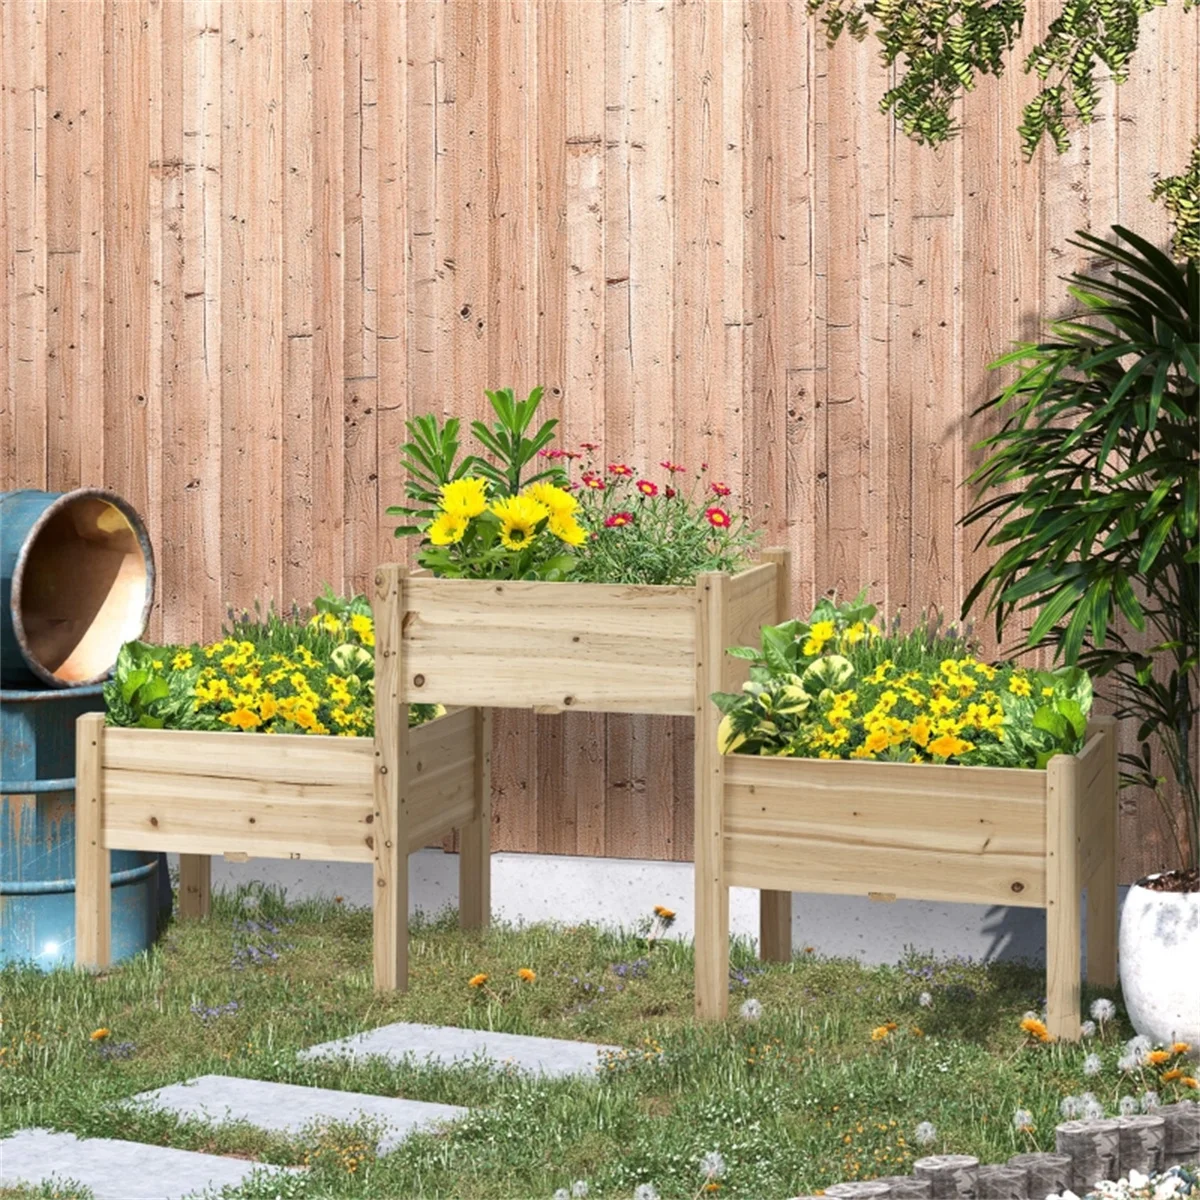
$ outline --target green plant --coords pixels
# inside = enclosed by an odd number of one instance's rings
[[[964,614],[985,594],[999,633],[1015,615],[1033,614],[1027,645],[1052,645],[1057,656],[1113,683],[1118,716],[1137,718],[1139,751],[1122,755],[1126,782],[1150,785],[1165,805],[1164,782],[1153,766],[1151,743],[1163,751],[1183,796],[1182,814],[1167,806],[1184,861],[1194,866],[1200,854],[1200,800],[1190,746],[1197,715],[1196,671],[1200,649],[1200,544],[1197,540],[1200,458],[1200,266],[1175,263],[1147,241],[1116,225],[1125,246],[1080,232],[1078,247],[1100,253],[1103,271],[1072,275],[1070,293],[1081,306],[1072,317],[1051,324],[1055,340],[1021,346],[992,365],[1019,365],[1017,378],[976,413],[1003,415],[1003,427],[979,444],[989,457],[970,479],[979,492],[963,523],[984,525],[980,542],[1000,549],[1000,556],[973,586],[963,607]],[[1135,632],[1148,634],[1149,645],[1136,644],[1118,624],[1122,617]]]
[[[1170,214],[1175,227],[1171,248],[1177,258],[1200,262],[1200,136],[1193,140],[1192,153],[1186,170],[1178,175],[1156,179],[1152,193],[1153,198],[1162,200]]]
[[[893,112],[907,135],[923,144],[938,145],[958,131],[951,112],[964,91],[973,90],[976,74],[1001,75],[1031,8],[1027,0],[808,0],[809,12],[818,13],[831,44],[845,31],[857,40],[865,38],[873,25],[888,67],[903,59],[905,71],[881,100],[881,110]],[[1127,81],[1130,60],[1137,47],[1141,19],[1167,0],[1065,0],[1044,36],[1023,61],[1024,72],[1035,72],[1044,84],[1025,108],[1019,132],[1026,155],[1032,155],[1043,136],[1049,136],[1060,154],[1069,146],[1068,120],[1091,123],[1099,100],[1094,72],[1104,66],[1118,84]],[[1181,0],[1184,12],[1193,8],[1196,0]]]
[[[886,633],[873,622],[877,610],[860,595],[848,603],[823,598],[809,618],[762,628],[760,648],[734,647],[729,654],[750,661],[750,679],[739,693],[715,693],[713,700],[724,714],[719,733],[722,752],[776,756],[868,759],[897,762],[953,762],[966,765],[1043,768],[1053,755],[1076,753],[1082,746],[1093,693],[1088,675],[1079,668],[1037,673],[1007,664],[981,664],[969,634],[942,628],[941,617],[931,615],[905,634],[896,620]]]
[[[411,439],[401,447],[401,464],[407,472],[405,495],[410,504],[389,506],[386,514],[414,519],[395,528],[395,536],[422,534],[438,514],[442,487],[471,475],[487,479],[491,497],[516,496],[524,487],[541,480],[564,483],[563,473],[557,466],[541,470],[522,480],[523,471],[551,441],[558,423],[554,418],[543,422],[531,437],[526,435],[543,397],[544,389],[538,386],[522,401],[517,401],[511,388],[485,392],[498,420],[490,427],[480,420],[470,423],[473,435],[495,461],[472,454],[459,461],[461,421],[455,417],[442,424],[437,416],[428,413],[405,422]]]
[[[581,459],[582,474],[575,486],[580,499],[579,520],[591,535],[579,548],[572,578],[588,582],[663,585],[690,585],[699,573],[713,571],[735,572],[746,564],[760,533],[750,529],[745,515],[730,502],[731,489],[723,483],[709,481],[706,467],[691,473],[690,481],[684,484],[684,468],[667,460],[660,464],[667,475],[663,484],[640,476],[624,463],[596,464],[589,455],[597,448],[588,444],[585,455],[571,454]]]

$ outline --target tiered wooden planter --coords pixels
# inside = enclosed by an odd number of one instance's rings
[[[99,714],[78,722],[77,963],[100,966],[108,962],[107,860],[110,847],[180,852],[183,912],[207,912],[209,856],[299,858],[374,863],[375,986],[403,989],[407,979],[407,855],[450,829],[460,829],[461,917],[466,925],[484,924],[489,914],[490,785],[488,775],[491,707],[697,716],[707,710],[710,677],[736,688],[746,665],[724,655],[724,646],[758,641],[760,627],[784,618],[779,602],[787,575],[787,553],[770,550],[762,563],[733,576],[711,575],[687,587],[447,580],[393,566],[380,567],[375,577],[376,733],[372,739],[105,728]],[[423,701],[463,708],[416,730],[407,729],[407,705]],[[713,586],[724,596],[719,629],[709,625]]]
[[[1087,888],[1087,960],[1090,981],[1107,987],[1116,984],[1116,877],[1117,751],[1113,719],[1094,718],[1079,756],[1056,756],[1041,770],[721,755],[717,750],[718,709],[708,704],[697,727],[696,816],[696,1007],[699,1017],[723,1018],[728,1008],[729,887],[765,888],[772,899],[764,908],[764,947],[772,954],[790,928],[790,891],[865,895],[882,900],[902,898],[1044,908],[1047,915],[1048,1028],[1057,1038],[1078,1039],[1080,1022],[1080,891]],[[718,578],[708,591],[706,627],[719,630],[730,596]],[[703,695],[722,688],[721,673],[710,654],[707,682],[696,690]]]

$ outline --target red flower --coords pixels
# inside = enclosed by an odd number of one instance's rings
[[[726,484],[715,482],[711,484],[711,489],[716,496],[725,497],[731,495],[731,490]]]
[[[581,442],[580,445],[583,450],[593,452],[599,449],[600,445],[596,443],[585,442]]]
[[[682,472],[686,469],[681,465],[667,460],[661,462],[660,465],[670,473],[675,473]]]
[[[665,495],[667,499],[673,499],[677,494],[676,490],[672,487],[668,486],[665,489]]]
[[[711,507],[706,510],[706,516],[711,525],[716,528],[725,528],[729,527],[731,523],[731,519],[728,513],[719,507]]]
[[[609,472],[620,477],[629,477],[633,475],[632,469],[624,464],[610,464],[608,468]]]
[[[539,457],[555,460],[570,456],[566,451],[559,449],[555,449],[547,450],[543,449],[538,452]]]
[[[584,486],[594,490],[604,490],[606,485],[603,479],[593,474],[589,473],[582,476],[582,482]]]
[[[656,484],[650,481],[644,480],[639,480],[636,485],[638,491],[645,496],[650,497],[655,497],[658,493],[658,488]]]
[[[579,452],[565,450],[560,452],[560,456],[569,460],[573,460],[583,457]]]
[[[610,528],[617,527],[622,527],[632,523],[633,517],[631,513],[627,512],[615,512],[605,519],[605,526]]]

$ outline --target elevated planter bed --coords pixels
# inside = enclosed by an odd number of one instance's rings
[[[209,909],[210,855],[221,854],[233,860],[280,858],[372,863],[374,870],[374,979],[378,989],[405,989],[407,981],[408,854],[452,830],[460,831],[460,919],[465,928],[486,925],[490,910],[490,713],[481,709],[459,709],[412,730],[399,695],[400,567],[382,567],[376,575],[376,721],[374,738],[181,731],[105,727],[103,714],[86,714],[77,720],[77,822],[76,963],[99,968],[110,962],[109,850],[177,851],[181,856],[181,912],[202,917]]]
[[[1080,1023],[1080,891],[1087,887],[1087,959],[1090,980],[1109,987],[1116,983],[1116,825],[1118,776],[1115,722],[1110,718],[1094,718],[1080,755],[1053,757],[1044,770],[726,755],[718,753],[718,711],[710,703],[697,727],[696,844],[696,1011],[701,1018],[722,1018],[728,1009],[729,887],[765,888],[774,899],[764,907],[764,947],[790,947],[790,892],[797,891],[1045,908],[1047,915],[1048,1028],[1057,1038],[1078,1039]],[[709,627],[722,627],[723,587],[714,586],[709,598]],[[723,690],[719,672],[713,667],[706,693]]]

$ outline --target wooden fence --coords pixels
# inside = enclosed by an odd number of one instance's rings
[[[109,485],[140,508],[158,548],[161,587],[151,634],[173,640],[215,635],[228,604],[311,597],[322,583],[364,589],[373,563],[404,553],[383,510],[402,495],[398,453],[407,416],[425,411],[481,413],[484,387],[545,385],[567,441],[602,441],[611,460],[704,462],[738,489],[772,541],[792,546],[797,598],[867,586],[891,612],[934,603],[953,611],[984,561],[959,526],[974,433],[967,416],[992,388],[984,364],[1064,304],[1063,273],[1083,261],[1066,239],[1120,221],[1163,241],[1167,222],[1148,196],[1154,173],[1180,169],[1199,124],[1200,14],[1174,5],[1148,16],[1128,85],[1104,88],[1099,118],[1066,155],[1021,160],[1015,128],[1032,83],[1018,71],[981,82],[962,108],[963,136],[936,153],[908,142],[876,107],[888,80],[872,44],[827,47],[800,0],[182,0],[5,0],[0,7],[0,488]],[[517,850],[688,858],[691,844],[689,721],[515,714],[496,721],[496,845]],[[1125,878],[1166,854],[1148,800],[1129,796],[1122,816]],[[1032,35],[1057,11],[1030,0]]]

